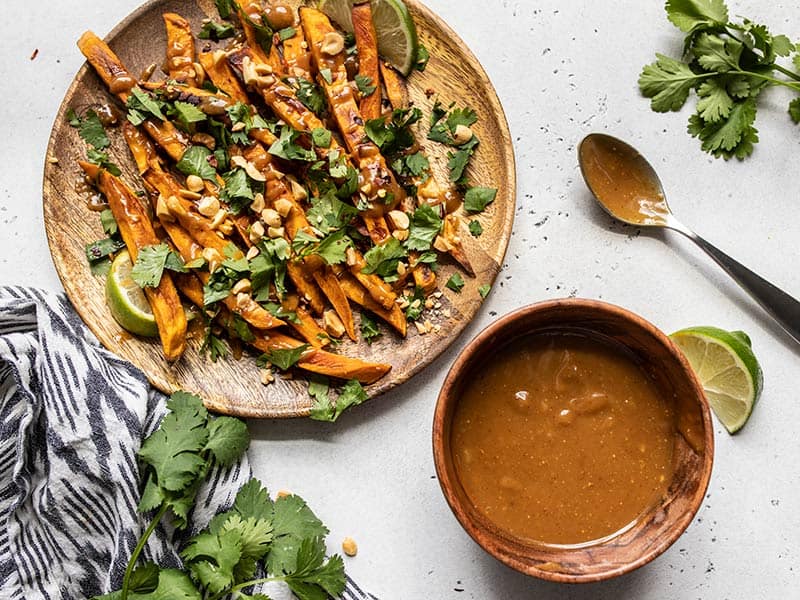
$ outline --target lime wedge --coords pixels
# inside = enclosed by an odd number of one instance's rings
[[[372,15],[377,37],[379,54],[393,66],[404,75],[408,75],[417,61],[418,39],[416,28],[413,20],[405,4],[400,0],[371,0]],[[319,0],[318,8],[327,15],[343,29],[348,32],[353,32],[351,9],[353,4],[353,0]]]
[[[760,394],[763,386],[763,376],[761,368],[752,350],[749,337],[741,331],[730,332],[714,327],[693,327],[678,331],[670,336],[677,346],[682,350],[702,384],[712,409],[717,417],[731,434],[740,430],[747,421]]]
[[[132,263],[128,251],[124,250],[113,260],[106,282],[106,300],[113,318],[126,330],[139,336],[154,337],[158,335],[157,326],[149,303],[143,291],[131,278]]]

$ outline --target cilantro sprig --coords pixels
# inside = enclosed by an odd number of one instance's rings
[[[730,21],[728,9],[723,0],[667,0],[665,7],[669,21],[685,33],[684,54],[680,60],[657,53],[657,61],[644,67],[639,79],[639,86],[643,95],[651,99],[651,108],[657,112],[677,111],[683,108],[693,90],[697,97],[694,114],[689,119],[688,132],[700,140],[702,149],[716,157],[744,159],[751,154],[759,138],[754,124],[757,111],[757,99],[763,90],[772,86],[783,86],[800,93],[800,75],[779,64],[779,58],[791,58],[795,68],[800,69],[800,49],[786,35],[773,35],[766,26],[744,19],[739,23]],[[800,123],[800,96],[791,101],[787,109],[794,123]]]
[[[283,582],[301,600],[318,600],[339,595],[345,589],[344,563],[339,556],[326,557],[325,538],[329,531],[299,496],[291,495],[272,500],[259,480],[252,479],[240,489],[231,508],[215,516],[205,529],[192,537],[179,553],[184,562],[181,568],[162,568],[153,562],[137,563],[150,536],[164,517],[171,512],[176,529],[185,529],[197,492],[213,466],[230,467],[238,460],[249,444],[249,437],[245,423],[235,417],[210,417],[199,398],[186,392],[175,392],[166,404],[169,410],[158,429],[142,444],[139,454],[146,484],[138,509],[142,513],[156,512],[135,548],[124,575],[121,590],[95,598],[99,600],[126,600],[130,598],[182,598],[186,600],[219,600],[228,596],[249,597],[242,592],[255,585],[271,582]]]

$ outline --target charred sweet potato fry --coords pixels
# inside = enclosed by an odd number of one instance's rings
[[[132,190],[120,179],[107,171],[89,163],[81,162],[80,165],[89,178],[93,180],[106,198],[119,227],[120,232],[134,264],[141,249],[147,246],[158,245],[161,241],[156,234],[146,210]],[[170,361],[177,360],[185,350],[187,322],[185,314],[170,274],[164,271],[157,287],[145,287],[144,292],[148,299],[157,325],[165,357]]]
[[[172,80],[192,86],[196,84],[198,75],[194,67],[195,56],[194,41],[189,22],[178,14],[172,13],[164,13],[163,17],[165,24],[167,37],[166,64],[168,75]]]
[[[352,9],[352,19],[359,60],[359,75],[367,79],[370,85],[375,86],[375,90],[371,94],[362,96],[359,104],[359,109],[364,120],[378,119],[381,114],[381,96],[380,92],[381,86],[377,40],[375,29],[373,23],[371,6],[369,2],[354,5]]]

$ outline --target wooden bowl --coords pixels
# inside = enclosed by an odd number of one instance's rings
[[[497,320],[469,343],[456,360],[444,383],[437,402],[433,426],[434,459],[439,481],[446,499],[456,517],[467,532],[484,550],[505,564],[523,573],[551,581],[575,583],[605,580],[631,571],[647,563],[666,550],[686,529],[702,503],[711,475],[713,456],[713,429],[708,404],[701,386],[682,353],[665,334],[644,319],[620,307],[592,300],[564,299],[543,302],[527,306]],[[612,339],[630,350],[646,373],[652,377],[663,397],[674,399],[678,416],[674,450],[674,475],[661,503],[642,514],[634,525],[614,536],[586,544],[560,545],[520,540],[501,530],[474,508],[459,480],[451,452],[451,423],[464,385],[487,358],[512,340],[528,333],[564,330],[578,330]]]

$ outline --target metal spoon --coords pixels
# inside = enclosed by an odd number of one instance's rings
[[[668,207],[661,182],[652,166],[631,146],[614,137],[595,133],[584,138],[578,148],[579,162],[583,177],[592,193],[607,213],[623,222],[638,226],[651,226],[668,228],[683,234],[701,248],[765,309],[796,341],[800,342],[800,302],[733,259],[706,241],[676,219]]]

